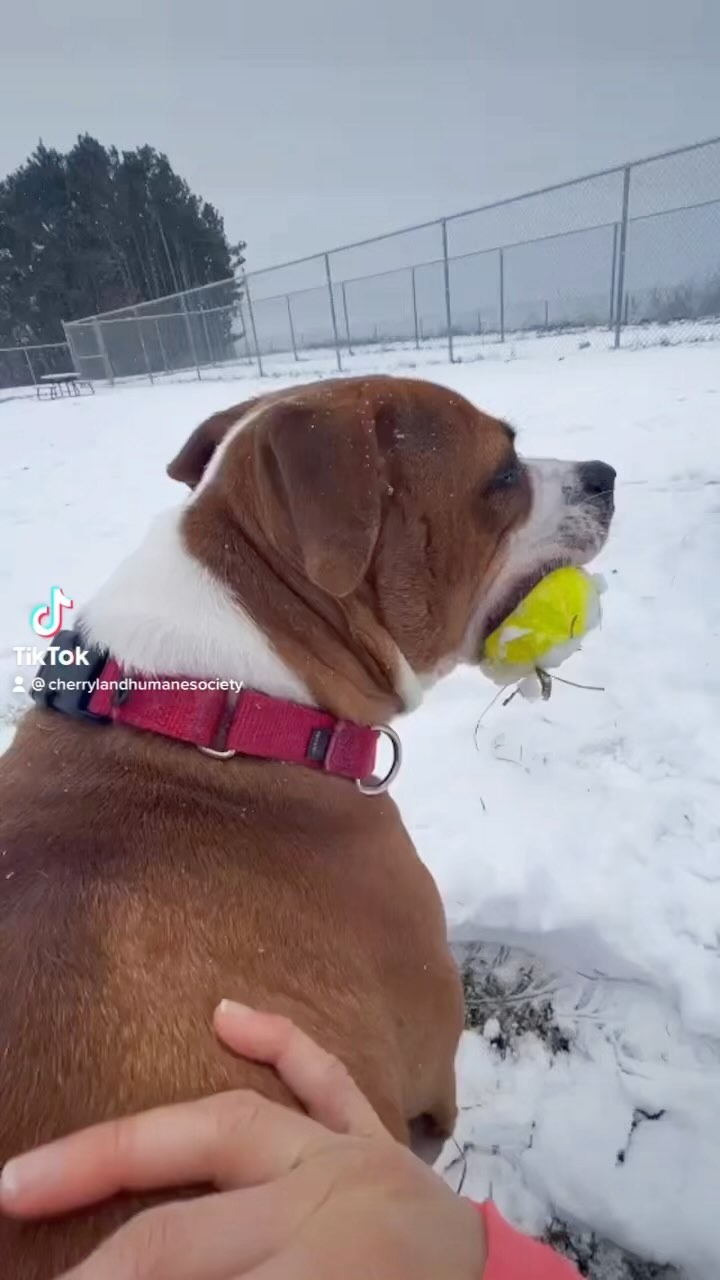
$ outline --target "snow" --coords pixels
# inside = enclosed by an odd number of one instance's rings
[[[602,624],[558,673],[602,693],[555,684],[550,703],[492,701],[497,690],[477,672],[464,669],[438,687],[402,726],[404,765],[395,792],[417,847],[440,884],[454,942],[486,941],[531,954],[552,995],[556,1020],[570,1040],[570,1053],[554,1053],[530,1032],[506,1052],[497,1044],[495,1009],[487,1010],[485,1035],[466,1034],[458,1061],[462,1111],[457,1139],[467,1150],[466,1192],[496,1195],[502,1208],[528,1229],[540,1230],[551,1215],[590,1227],[647,1258],[674,1263],[699,1280],[720,1272],[720,1217],[715,1208],[720,1166],[720,670],[718,666],[720,529],[720,343],[610,352],[600,344],[578,351],[576,342],[563,348],[527,343],[508,357],[442,364],[442,351],[360,356],[353,370],[398,368],[404,361],[515,422],[525,453],[608,460],[618,469],[618,512],[610,544],[594,566],[607,578]],[[268,387],[248,374],[232,382],[190,381],[99,390],[94,398],[48,403],[16,398],[0,403],[2,538],[0,644],[0,737],[9,740],[12,723],[26,703],[11,691],[18,669],[10,646],[34,643],[28,613],[55,583],[80,602],[137,542],[153,513],[181,497],[163,467],[202,416]],[[300,370],[277,365],[272,387]],[[310,377],[319,366],[299,366]]]
[[[663,992],[647,983],[596,981],[558,971],[544,974],[546,991],[552,992],[555,1019],[570,1041],[570,1052],[553,1053],[534,1035],[522,1036],[513,1053],[502,1053],[486,1021],[482,1037],[466,1033],[458,1060],[461,1112],[455,1139],[468,1156],[464,1192],[480,1200],[491,1193],[507,1216],[532,1233],[543,1231],[550,1213],[574,1224],[581,1223],[648,1260],[681,1264],[684,1274],[706,1280],[719,1272],[720,1240],[716,1218],[720,1124],[717,1042],[691,1035]],[[448,1145],[446,1158],[457,1170],[457,1150]]]

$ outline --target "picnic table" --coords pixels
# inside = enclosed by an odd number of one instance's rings
[[[36,385],[36,393],[37,399],[47,398],[51,399],[60,398],[66,395],[70,397],[85,394],[95,394],[94,386],[90,381],[80,378],[75,372],[67,373],[47,374],[42,376]],[[47,391],[48,395],[43,395],[43,391]]]

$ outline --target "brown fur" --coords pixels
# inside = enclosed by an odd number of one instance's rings
[[[428,1116],[440,1135],[451,1132],[455,1117],[454,1057],[463,1017],[459,979],[447,948],[442,905],[389,797],[364,798],[352,784],[301,769],[240,759],[220,763],[187,746],[121,727],[105,728],[36,709],[26,716],[0,766],[0,1159],[94,1121],[242,1085],[291,1102],[271,1071],[235,1059],[214,1040],[211,1011],[222,996],[288,1014],[342,1058],[394,1134],[405,1142],[413,1119]],[[496,497],[487,486],[513,448],[507,430],[449,391],[418,382],[371,379],[333,383],[271,398],[265,411],[229,444],[217,475],[185,513],[186,545],[233,590],[322,706],[359,720],[374,721],[399,710],[395,644],[417,671],[428,671],[456,651],[506,532],[527,513],[527,491]],[[79,1258],[145,1200],[123,1200],[55,1224],[21,1225],[0,1218],[1,1274],[13,1280],[47,1280]],[[199,428],[169,470],[193,487],[237,412],[231,409]]]
[[[402,710],[396,687],[397,647],[416,672],[430,672],[456,654],[482,592],[491,584],[504,538],[529,512],[529,488],[525,482],[510,492],[491,492],[491,479],[515,454],[507,426],[479,411],[460,395],[426,382],[377,377],[331,381],[267,397],[267,411],[231,440],[216,481],[197,497],[184,519],[188,549],[234,591],[241,582],[243,603],[290,667],[300,673],[319,704],[338,714],[361,721],[383,720]],[[316,557],[332,551],[332,570],[346,579],[328,584]],[[200,478],[187,451],[183,449],[185,472],[193,485]],[[206,423],[208,434],[217,437],[216,417]],[[302,524],[297,511],[313,518],[313,527]],[[204,468],[207,460],[199,439],[195,443]]]

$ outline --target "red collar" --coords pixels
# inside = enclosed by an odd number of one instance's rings
[[[86,705],[91,717],[140,729],[191,744],[220,760],[240,755],[306,767],[355,781],[361,790],[369,794],[385,791],[399,771],[401,751],[398,736],[385,726],[370,727],[343,720],[321,711],[243,688],[235,696],[220,688],[197,687],[213,682],[173,676],[127,675],[115,659],[107,659],[100,670],[92,673],[98,683]],[[386,777],[377,781],[373,774],[378,743],[382,734],[390,738],[394,751],[394,762]],[[61,710],[71,710],[59,700],[45,703]],[[118,690],[117,683],[126,680],[127,686]],[[182,683],[197,686],[183,689]]]

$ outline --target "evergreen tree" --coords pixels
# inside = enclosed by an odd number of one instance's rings
[[[162,153],[147,145],[121,154],[84,134],[66,155],[40,144],[25,164],[0,183],[0,346],[63,341],[62,320],[75,319],[227,279],[242,262],[243,243],[233,247],[227,241],[221,216],[214,207],[196,196]],[[234,283],[216,292],[219,300],[210,305],[199,296],[197,309],[234,304],[241,288]]]

